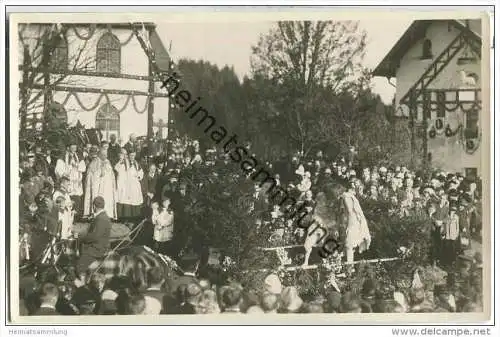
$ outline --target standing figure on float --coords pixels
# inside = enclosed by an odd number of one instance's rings
[[[361,253],[369,249],[371,242],[371,236],[368,228],[367,221],[362,210],[355,191],[356,188],[353,180],[348,180],[346,184],[347,191],[343,193],[342,197],[343,205],[346,215],[347,226],[346,231],[345,250],[348,264],[352,264],[354,260],[354,251],[357,247],[360,254]]]

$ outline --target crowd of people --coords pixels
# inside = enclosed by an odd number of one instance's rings
[[[283,286],[277,274],[269,274],[263,281],[259,289],[245,288],[235,282],[223,285],[212,284],[210,280],[197,277],[197,259],[183,259],[184,274],[174,279],[165,276],[161,268],[153,267],[147,271],[147,285],[141,288],[136,286],[128,276],[116,276],[104,282],[96,279],[85,285],[77,281],[61,283],[54,277],[47,276],[39,290],[35,292],[30,284],[25,284],[21,291],[21,315],[147,315],[170,314],[259,314],[286,313],[394,313],[465,312],[481,312],[481,267],[466,260],[460,265],[459,272],[469,277],[471,281],[454,287],[444,284],[437,285],[429,292],[419,281],[419,276],[415,277],[412,287],[407,291],[394,291],[391,297],[386,297],[378,286],[376,279],[366,279],[360,294],[349,291],[341,293],[331,289],[323,294],[312,298],[303,298],[295,286]]]
[[[21,289],[22,310],[29,315],[123,314],[283,313],[298,313],[480,311],[482,290],[481,257],[479,253],[471,257],[463,254],[473,239],[481,240],[481,181],[476,177],[467,177],[459,173],[435,172],[414,172],[403,166],[362,166],[353,147],[344,157],[326,158],[320,150],[312,156],[296,155],[281,161],[265,164],[273,171],[276,182],[313,211],[318,207],[318,198],[332,182],[347,182],[352,192],[361,202],[378,201],[388,205],[387,212],[404,218],[423,212],[433,220],[431,260],[447,270],[450,278],[458,272],[464,287],[436,286],[430,299],[418,285],[390,300],[378,297],[376,280],[366,280],[362,294],[330,292],[313,299],[302,299],[296,287],[283,287],[276,275],[268,275],[259,291],[247,289],[236,283],[225,285],[212,284],[209,279],[199,279],[197,273],[199,259],[182,259],[184,275],[173,279],[166,278],[158,267],[147,271],[148,288],[140,289],[126,276],[117,276],[105,282],[78,278],[62,285],[56,279],[46,278],[35,293],[29,287]],[[30,221],[37,215],[44,214],[42,227],[53,237],[64,241],[79,235],[73,229],[74,221],[94,221],[103,212],[107,218],[136,226],[144,217],[151,225],[149,244],[158,252],[178,259],[191,233],[182,232],[183,223],[188,221],[182,211],[183,199],[189,191],[182,174],[191,168],[206,169],[207,175],[235,171],[224,168],[233,164],[221,149],[210,148],[203,152],[197,141],[179,137],[166,143],[155,142],[154,146],[139,142],[133,134],[122,146],[114,136],[98,145],[87,144],[80,149],[73,140],[62,153],[54,153],[37,143],[30,152],[21,154],[20,169],[20,212],[21,225]],[[286,210],[272,202],[257,182],[251,208],[256,211],[255,225],[288,240],[301,244],[308,233],[300,232],[284,215]],[[82,245],[98,246],[100,254],[109,247],[109,222],[101,219],[106,230],[92,226],[87,239],[81,238]],[[78,269],[81,274],[98,255],[81,248]]]

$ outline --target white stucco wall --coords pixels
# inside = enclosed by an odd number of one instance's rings
[[[126,141],[129,134],[146,135],[147,131],[147,97],[136,95],[130,98],[126,95],[116,94],[108,94],[109,102],[119,110],[123,110],[120,114],[120,137]],[[127,29],[113,29],[112,32],[121,42],[121,55],[120,74],[148,76],[148,59],[135,36],[131,36],[132,31]],[[96,69],[95,59],[97,42],[108,29],[97,29],[89,40],[84,41],[77,37],[73,29],[69,29],[67,37],[69,54],[69,70],[76,65],[76,69],[92,71]],[[147,92],[149,83],[145,80],[125,79],[88,76],[78,76],[72,75],[64,78],[58,85],[84,87],[100,89],[110,89],[133,90]],[[66,101],[65,106],[68,116],[68,121],[72,126],[79,120],[84,125],[89,128],[95,127],[96,114],[100,106],[108,101],[103,96],[100,102],[92,111],[84,111],[74,96],[68,97],[68,92],[54,92],[54,100],[61,103]],[[155,97],[154,102],[155,113],[154,120],[162,119],[167,121],[169,104],[167,98]],[[83,106],[87,108],[93,107],[102,95],[95,93],[76,93]],[[41,29],[35,25],[31,25],[23,32],[32,45],[36,45],[36,37]],[[88,30],[84,28],[77,28],[77,32],[82,36],[88,36]],[[43,104],[43,96],[36,105],[39,111]],[[61,75],[51,75],[51,80],[55,81],[61,78]],[[20,62],[22,62],[22,45],[20,45]],[[75,62],[78,54],[82,55],[78,59],[78,63]]]
[[[399,103],[402,97],[407,93],[410,88],[421,76],[428,67],[432,64],[433,60],[421,60],[422,52],[422,47],[424,39],[422,39],[412,46],[402,58],[400,61],[400,66],[396,72],[397,87],[396,90],[396,102]],[[429,26],[426,35],[426,37],[432,41],[432,52],[435,59],[449,44],[459,33],[459,30],[445,22],[437,21]]]
[[[445,137],[443,128],[442,134],[438,134],[434,139],[428,139],[428,149],[432,156],[432,166],[451,172],[457,171],[464,172],[466,168],[476,168],[481,171],[481,147],[471,155],[465,152],[460,133],[452,137]],[[419,79],[427,68],[432,64],[433,60],[421,60],[423,39],[409,49],[400,62],[400,66],[396,74],[397,87],[396,92],[396,102],[398,103],[411,86]],[[448,64],[436,78],[429,84],[428,89],[454,89],[463,87],[460,71],[472,72],[480,77],[475,87],[480,88],[481,80],[481,63],[480,59],[476,64],[459,65],[457,61],[462,55],[462,49]],[[435,22],[427,29],[427,36],[432,42],[432,52],[435,59],[459,33],[459,30],[444,22]],[[444,125],[449,124],[453,131],[460,124],[465,125],[465,113],[460,109],[452,112],[446,112]],[[423,108],[419,106],[416,120],[423,121]],[[433,111],[429,123],[434,123],[438,113]],[[479,123],[485,123],[481,115],[488,112],[482,111],[479,115]],[[479,23],[474,21],[470,23],[473,30]],[[419,150],[417,156],[424,156]]]

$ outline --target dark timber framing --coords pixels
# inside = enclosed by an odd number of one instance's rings
[[[124,79],[147,81],[153,80],[154,81],[159,81],[162,79],[157,76],[156,77],[152,76],[136,75],[119,73],[110,73],[90,71],[72,70],[63,71],[59,70],[51,70],[49,74],[54,75],[79,76],[98,77]],[[23,66],[21,65],[17,68],[21,71],[25,70],[28,72],[34,71],[39,72],[40,68],[36,68],[29,66]]]
[[[60,91],[64,92],[85,93],[98,93],[113,94],[132,95],[137,96],[160,97],[169,98],[170,96],[168,94],[164,93],[147,92],[134,90],[112,89],[101,89],[84,87],[68,86],[49,86],[47,87],[42,84],[34,84],[30,86],[32,89]],[[19,85],[22,87],[22,83]]]
[[[154,101],[155,100],[151,99],[147,102],[148,106],[147,125],[147,136],[150,140],[153,136],[153,129],[154,107]],[[153,80],[154,76],[154,71],[151,56],[150,58],[148,54],[148,74],[150,79],[148,85],[148,93],[150,97],[154,97],[155,93],[155,81]],[[147,33],[150,38],[151,35],[151,29],[148,29]]]

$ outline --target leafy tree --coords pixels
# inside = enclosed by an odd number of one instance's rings
[[[230,132],[237,132],[240,128],[240,123],[242,110],[241,106],[243,94],[241,88],[239,80],[233,68],[226,66],[220,69],[217,66],[202,60],[197,61],[186,59],[181,59],[178,64],[178,69],[180,73],[184,88],[189,90],[194,100],[198,95],[201,99],[199,104],[217,119],[217,124],[225,127]],[[204,135],[202,129],[190,119],[186,118],[186,114],[182,110],[174,107],[172,111],[176,131],[181,135],[188,135],[194,138],[198,138]]]
[[[368,72],[362,67],[362,63],[366,41],[366,33],[358,29],[358,23],[350,21],[337,22],[331,21],[281,21],[253,47],[253,56],[251,62],[253,75],[262,83],[262,78],[270,81],[266,89],[271,89],[275,102],[268,105],[271,115],[267,118],[272,124],[275,119],[280,132],[293,147],[306,155],[312,150],[327,143],[338,128],[338,122],[330,103],[337,95],[356,94],[367,87],[369,79]]]
[[[95,60],[94,54],[88,52],[90,46],[88,41],[77,41],[68,39],[68,25],[54,24],[20,24],[18,31],[18,48],[22,57],[21,74],[19,115],[21,126],[21,132],[24,136],[33,132],[25,132],[28,115],[41,111],[46,113],[51,102],[52,87],[63,84],[70,84],[77,81],[69,75],[69,71],[79,71],[86,70]],[[57,53],[65,48],[71,51],[66,57],[64,53]],[[39,85],[43,85],[43,89],[39,89]],[[40,99],[43,95],[44,99]]]

